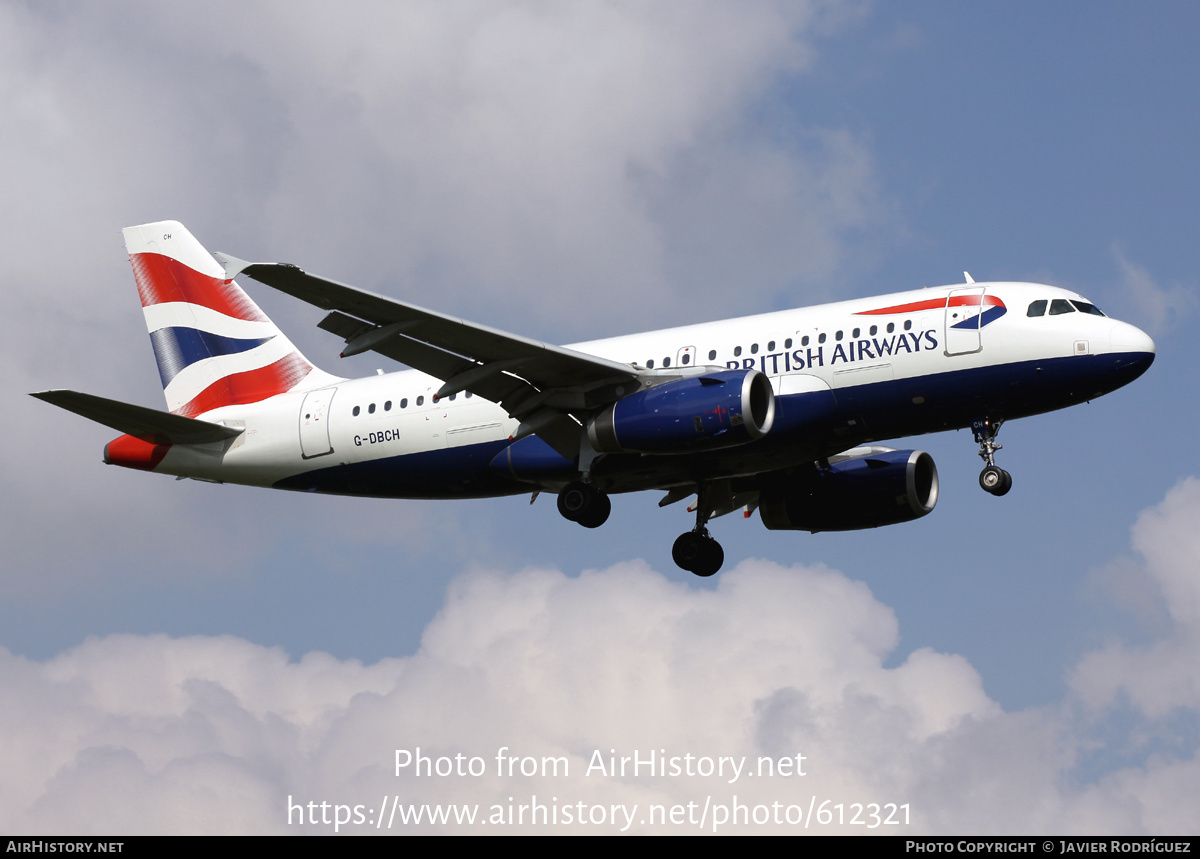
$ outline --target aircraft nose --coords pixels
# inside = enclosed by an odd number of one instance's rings
[[[1152,356],[1157,352],[1154,342],[1145,332],[1133,325],[1122,322],[1116,322],[1110,331],[1111,349],[1114,353],[1131,353]]]
[[[1128,323],[1116,322],[1110,331],[1111,353],[1115,362],[1112,371],[1114,380],[1119,386],[1127,384],[1140,376],[1149,369],[1155,358],[1156,348],[1152,339],[1140,329]]]

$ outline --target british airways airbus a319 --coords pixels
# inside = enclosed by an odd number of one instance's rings
[[[1092,302],[1062,288],[1028,283],[967,283],[714,322],[559,347],[486,327],[308,274],[294,265],[245,262],[224,254],[210,255],[179,222],[166,221],[127,228],[124,235],[170,413],[61,389],[33,395],[124,433],[104,448],[105,463],[184,477],[311,492],[391,498],[469,498],[552,491],[564,518],[592,529],[606,522],[614,493],[665,490],[660,507],[694,496],[695,526],[675,540],[672,557],[681,568],[708,577],[723,564],[723,550],[707,529],[711,519],[736,511],[759,514],[767,529],[817,531],[864,529],[912,520],[932,512],[938,497],[938,472],[928,453],[873,445],[880,440],[971,426],[985,464],[978,481],[997,497],[1008,492],[1012,477],[994,463],[1003,422],[1081,403],[1126,385],[1146,371],[1156,356],[1154,342],[1137,327],[1106,317]],[[343,357],[372,350],[415,369],[357,379],[332,376],[311,364],[233,280],[240,273],[327,311],[320,327],[344,339]]]

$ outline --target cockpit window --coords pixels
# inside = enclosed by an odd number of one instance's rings
[[[1080,312],[1103,317],[1106,315],[1098,308],[1094,305],[1084,301],[1078,300],[1071,300],[1070,303],[1076,307]]]
[[[1051,303],[1049,314],[1056,315],[1075,312],[1074,306],[1073,308],[1070,302],[1064,299],[1054,299]]]
[[[1038,300],[1032,302],[1029,306],[1027,312],[1027,317],[1039,317],[1045,315],[1048,302],[1047,300]]]

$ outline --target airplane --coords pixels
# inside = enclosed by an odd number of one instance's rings
[[[1152,365],[1156,345],[1141,329],[1110,318],[1078,293],[1042,284],[999,282],[957,284],[655,331],[561,347],[497,330],[319,277],[290,264],[247,262],[225,254],[210,255],[181,223],[164,220],[123,230],[169,411],[165,412],[63,389],[31,394],[123,433],[104,447],[104,463],[194,479],[309,492],[387,498],[471,498],[555,492],[561,516],[586,528],[600,527],[610,515],[612,495],[647,490],[665,491],[660,507],[694,497],[695,526],[677,538],[671,554],[678,567],[704,577],[719,571],[725,554],[706,526],[712,519],[740,510],[747,519],[756,510],[767,529],[817,532],[871,528],[918,519],[934,510],[940,485],[936,465],[927,452],[880,447],[881,440],[970,427],[984,463],[979,485],[997,497],[1010,491],[1012,476],[994,463],[1002,423],[1088,401],[1134,381]],[[331,375],[311,364],[234,281],[241,274],[327,311],[319,327],[343,339],[342,357],[373,351],[413,368],[354,380]]]

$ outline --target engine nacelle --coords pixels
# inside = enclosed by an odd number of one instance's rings
[[[839,531],[872,528],[913,520],[928,514],[936,505],[939,485],[936,466],[931,456],[926,452],[906,450],[874,453],[837,462],[826,471],[814,468],[789,483],[781,483],[764,488],[760,493],[760,514],[765,527],[775,530]]]
[[[588,423],[588,437],[595,450],[605,452],[681,453],[736,446],[764,436],[770,431],[775,416],[775,396],[768,377],[755,369],[737,369],[686,377],[639,391],[607,407]]]

